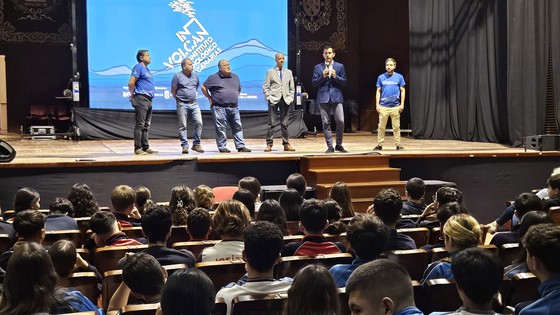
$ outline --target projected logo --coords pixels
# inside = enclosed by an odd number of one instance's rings
[[[222,50],[195,16],[194,1],[176,0],[169,3],[174,12],[182,13],[191,19],[183,25],[183,29],[176,32],[176,36],[181,41],[182,46],[177,48],[168,58],[167,62],[163,62],[163,65],[170,69],[180,64],[184,58],[190,58],[195,66],[193,71],[202,72],[208,64],[210,64],[222,51]]]

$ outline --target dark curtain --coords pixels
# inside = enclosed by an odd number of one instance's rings
[[[554,84],[556,114],[557,120],[559,116],[558,100],[560,95],[560,2],[556,0],[531,1],[523,0],[509,0],[507,13],[508,19],[508,100],[510,109],[509,124],[509,131],[512,145],[520,145],[524,136],[543,134],[545,121],[545,104],[549,47],[551,56]]]
[[[415,87],[409,91],[412,128],[413,135],[418,138],[435,139],[452,139],[469,141],[502,142],[507,141],[507,110],[505,73],[503,65],[506,55],[504,46],[500,45],[505,29],[499,13],[506,1],[492,0],[415,0],[409,2],[411,62],[410,73],[410,85]]]

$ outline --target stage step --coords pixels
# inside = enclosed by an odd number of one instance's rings
[[[330,169],[349,168],[364,168],[387,167],[389,166],[389,157],[371,153],[373,154],[363,154],[359,155],[343,154],[320,155],[314,156],[303,156],[300,161],[302,170]]]
[[[402,195],[404,195],[405,186],[406,182],[402,181],[390,181],[368,182],[351,182],[340,180],[346,182],[351,192],[352,198],[370,198],[371,201],[375,197],[377,193],[383,189],[391,188],[395,188]],[[329,183],[327,184],[316,184],[317,197],[322,199],[327,198],[330,190],[335,183]]]
[[[342,181],[341,178],[345,178],[350,179],[354,182],[370,182],[393,181],[398,181],[400,178],[400,168],[381,167],[353,168],[345,167],[347,168],[325,169],[312,169],[308,171],[309,178],[306,178],[309,183],[334,183],[338,181]]]

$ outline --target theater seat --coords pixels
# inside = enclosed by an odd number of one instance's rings
[[[233,261],[229,260],[227,261],[205,262],[200,262],[195,264],[195,268],[199,269],[205,273],[212,281],[214,285],[217,292],[224,286],[232,282],[236,282],[238,280],[246,273],[245,266],[245,262],[240,260],[235,260]]]
[[[155,303],[151,304],[143,304],[127,305],[122,308],[121,307],[120,314],[123,315],[155,315],[159,305],[159,303]]]
[[[238,186],[220,186],[212,188],[212,190],[214,197],[214,204],[218,204],[223,201],[230,200],[233,198],[234,193],[238,190]]]
[[[290,256],[282,257],[279,263],[274,266],[274,277],[278,279],[284,277],[294,277],[297,272],[298,271],[308,265],[315,264],[321,264],[327,268],[327,269],[337,264],[348,264],[352,263],[353,258],[351,254],[347,253],[341,253],[337,254],[329,254],[313,256]]]
[[[243,295],[235,297],[232,302],[232,308],[231,315],[259,315],[263,314],[270,315],[283,315],[283,307],[288,294],[284,293],[280,293],[278,294],[248,295]]]

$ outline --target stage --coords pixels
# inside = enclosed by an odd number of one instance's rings
[[[85,182],[93,189],[100,205],[109,206],[110,189],[119,184],[144,185],[151,189],[154,201],[168,201],[171,188],[179,184],[184,184],[192,188],[200,184],[212,186],[235,185],[239,179],[245,176],[256,176],[263,186],[284,184],[286,177],[293,172],[301,172],[299,160],[304,156],[325,155],[326,147],[322,133],[301,138],[295,138],[290,141],[296,152],[284,152],[280,139],[276,139],[272,152],[263,152],[266,144],[264,139],[246,139],[246,146],[253,151],[249,153],[235,153],[232,139],[228,140],[228,146],[233,153],[219,153],[214,139],[202,139],[203,153],[182,154],[179,139],[151,139],[151,148],[158,150],[159,154],[139,156],[133,155],[133,140],[40,140],[22,139],[18,134],[0,134],[0,138],[10,144],[18,152],[16,157],[11,163],[0,163],[0,206],[4,209],[12,208],[13,195],[19,187],[30,186],[38,190],[42,197],[41,207],[46,209],[54,197],[67,195],[72,185],[77,182]],[[392,136],[388,133],[384,149],[378,154],[388,157],[390,166],[400,169],[400,180],[404,181],[411,177],[456,182],[459,189],[463,191],[467,208],[484,221],[492,219],[496,213],[502,210],[504,201],[513,199],[518,193],[544,187],[552,168],[560,166],[560,151],[541,152],[522,148],[511,148],[503,144],[441,140],[422,140],[403,135],[402,144],[407,150],[396,151]],[[345,133],[343,145],[350,153],[335,153],[333,156],[374,154],[376,135],[369,132]]]

